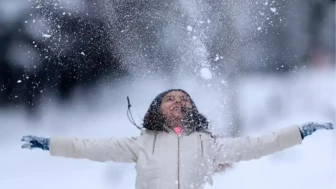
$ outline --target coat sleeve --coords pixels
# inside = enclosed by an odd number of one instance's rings
[[[102,162],[108,161],[123,162],[136,162],[138,154],[139,148],[139,138],[134,137],[130,138],[126,138],[116,139],[112,138],[98,139],[74,138],[60,137],[51,137],[50,142],[49,148],[51,156],[60,156],[69,158],[86,159]]]
[[[298,126],[292,126],[285,128],[267,135],[259,137],[253,137],[229,138],[217,139],[215,144],[217,152],[216,151],[215,161],[218,163],[230,163],[242,161],[246,161],[260,158],[264,156],[269,155],[282,150],[301,144],[302,138]]]

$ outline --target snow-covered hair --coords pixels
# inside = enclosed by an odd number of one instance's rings
[[[164,126],[165,122],[166,122],[160,108],[162,101],[166,94],[173,91],[180,91],[186,94],[190,100],[192,107],[192,124],[190,124],[189,129],[192,131],[208,131],[209,127],[209,123],[205,116],[199,113],[199,112],[194,102],[191,98],[189,94],[185,91],[181,89],[171,89],[166,91],[165,91],[156,96],[156,97],[152,102],[150,105],[148,110],[144,117],[143,127],[149,130],[158,131],[167,131],[167,130]]]

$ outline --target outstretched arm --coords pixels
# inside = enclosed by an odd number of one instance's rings
[[[22,146],[22,148],[34,149],[35,148],[40,148],[44,150],[49,150],[52,156],[59,156],[71,158],[86,159],[103,162],[107,161],[124,162],[136,162],[139,149],[138,138],[128,138],[116,139],[112,138],[98,139],[72,138],[64,137],[59,137],[45,138],[33,136],[24,136],[21,140],[27,143]]]
[[[316,131],[320,129],[326,129],[328,130],[333,129],[333,125],[330,123],[321,124],[317,123],[306,123],[300,125],[292,126],[285,128],[271,134],[260,137],[245,137],[229,139],[229,138],[220,139],[216,141],[217,150],[216,159],[217,162],[225,162],[229,163],[233,162],[246,161],[260,158],[267,155],[292,147],[301,143],[304,138]]]

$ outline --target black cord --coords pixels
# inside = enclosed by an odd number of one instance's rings
[[[132,117],[131,106],[130,101],[128,95],[127,97],[128,107],[127,112],[127,116],[130,122],[140,130],[142,130],[135,122],[133,116]]]

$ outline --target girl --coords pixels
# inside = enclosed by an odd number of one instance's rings
[[[209,131],[209,124],[207,120],[203,115],[199,113],[195,104],[187,92],[180,89],[173,89],[164,92],[158,95],[151,104],[144,118],[143,130],[140,136],[136,137],[115,139],[116,138],[96,139],[74,138],[58,137],[44,138],[32,136],[23,136],[22,141],[27,142],[21,147],[31,149],[36,148],[40,148],[44,150],[49,150],[52,156],[59,156],[71,158],[86,159],[103,162],[107,161],[124,162],[134,162],[137,175],[135,184],[137,189],[202,189],[207,182],[212,184],[212,175],[217,170],[235,162],[252,160],[301,144],[302,140],[307,136],[319,129],[334,129],[331,123],[320,124],[316,123],[309,123],[290,126],[271,134],[259,137],[224,138],[217,136],[213,136]]]

